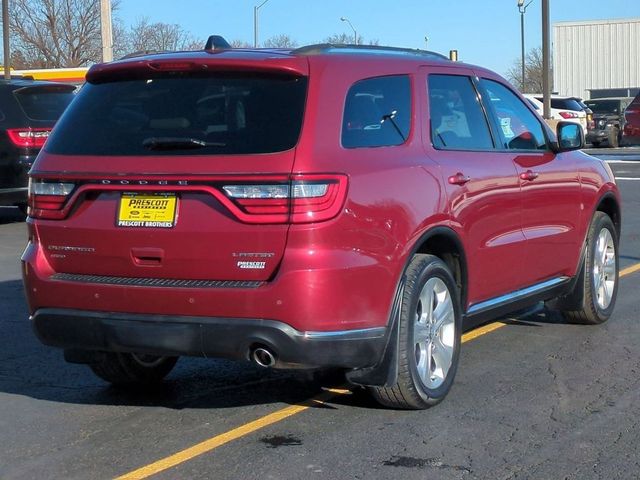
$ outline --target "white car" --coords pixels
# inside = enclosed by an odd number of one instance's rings
[[[578,102],[575,97],[567,97],[551,95],[551,119],[561,121],[566,121],[576,123],[582,126],[583,132],[587,132],[587,115],[582,107]],[[541,116],[543,112],[543,96],[540,94],[524,94],[524,95]]]

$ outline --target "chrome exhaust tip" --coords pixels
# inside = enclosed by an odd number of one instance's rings
[[[275,355],[268,349],[264,347],[258,347],[252,350],[251,356],[251,360],[256,364],[262,367],[272,367],[275,365],[276,361]]]

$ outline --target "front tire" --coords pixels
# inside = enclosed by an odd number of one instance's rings
[[[618,241],[617,232],[610,217],[604,213],[599,211],[594,214],[588,233],[586,250],[582,273],[575,288],[581,289],[582,305],[578,310],[563,311],[565,318],[572,323],[583,324],[599,324],[605,322],[612,314],[616,301],[619,277]]]
[[[423,409],[431,407],[444,399],[451,387],[457,370],[461,340],[462,318],[458,290],[454,279],[447,265],[437,257],[431,255],[417,254],[413,258],[407,270],[399,323],[398,377],[396,384],[388,387],[371,387],[372,394],[379,403],[388,407],[404,409]]]
[[[116,386],[147,386],[160,383],[170,372],[176,364],[178,357],[165,357],[150,355],[130,353],[112,352],[104,352],[97,357],[96,361],[91,363],[89,366],[96,375],[106,381]]]

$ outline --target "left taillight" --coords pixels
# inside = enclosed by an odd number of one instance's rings
[[[55,219],[64,218],[63,210],[67,201],[75,187],[75,183],[44,181],[45,180],[29,179],[28,195],[29,215],[34,218]]]
[[[16,146],[22,148],[41,148],[45,143],[51,132],[51,129],[39,128],[41,129],[27,128],[18,128],[16,129],[7,129],[7,133],[12,143]]]
[[[575,118],[579,118],[579,114],[575,112],[566,111],[563,111],[559,112],[559,114],[562,118],[566,119]]]

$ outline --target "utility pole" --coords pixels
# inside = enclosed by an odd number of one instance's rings
[[[549,5],[549,0],[542,0],[542,46],[543,68],[543,118],[547,119],[551,119],[550,94],[551,89],[550,80],[550,28]]]
[[[11,78],[10,65],[10,47],[9,36],[10,26],[9,22],[8,0],[2,0],[2,10],[3,32],[3,44],[4,66],[4,79],[8,80]]]
[[[266,4],[269,0],[265,0],[260,4],[254,7],[254,48],[258,48],[258,12],[260,8]]]
[[[102,48],[102,62],[109,62],[113,60],[113,43],[112,28],[111,5],[111,0],[100,0],[101,16],[101,26]]]

